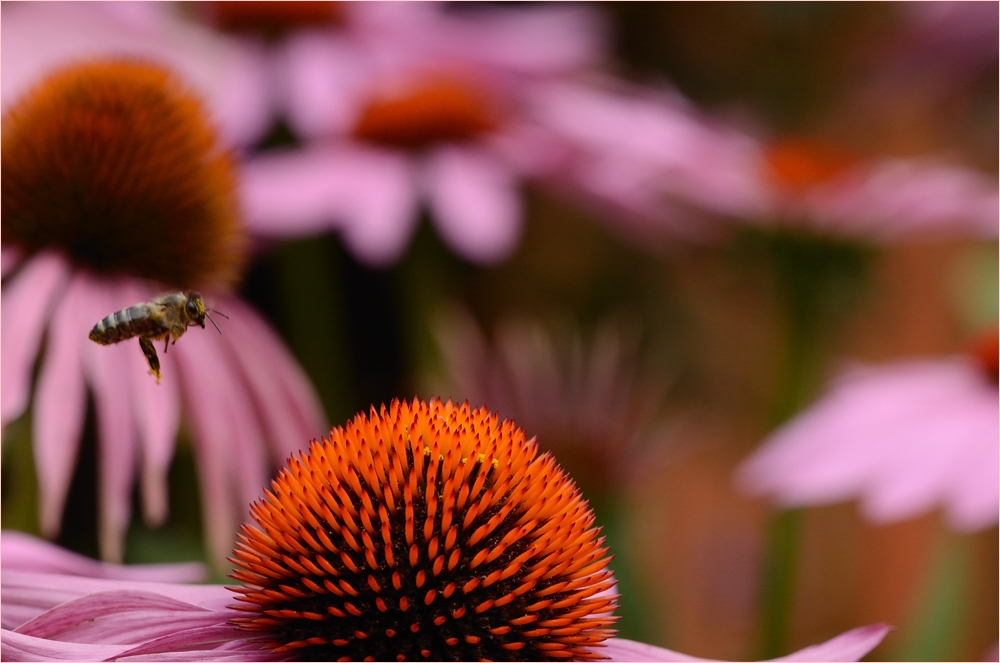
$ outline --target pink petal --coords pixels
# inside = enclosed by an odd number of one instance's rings
[[[227,355],[228,340],[206,330],[194,330],[172,349],[177,358],[179,376],[184,386],[183,396],[186,408],[191,414],[205,516],[206,539],[213,560],[224,568],[225,558],[231,551],[237,526],[243,519],[252,500],[259,496],[269,474],[264,445],[252,400],[234,365]]]
[[[230,341],[229,347],[231,359],[240,367],[243,379],[253,398],[257,410],[265,426],[272,453],[272,459],[276,465],[283,465],[291,454],[307,447],[310,440],[318,438],[329,430],[319,400],[308,379],[276,334],[256,312],[238,299],[230,297],[220,302],[230,316],[225,332]]]
[[[367,88],[371,85],[372,63],[358,45],[336,35],[311,31],[302,31],[290,37],[284,49],[277,56],[275,66],[275,76],[282,88],[279,95],[291,126],[302,136],[313,138],[347,134],[358,118]]]
[[[4,629],[0,638],[0,659],[7,661],[99,661],[110,660],[127,650],[128,646],[82,644],[56,641],[28,636]]]
[[[0,371],[0,417],[3,427],[23,412],[29,401],[32,370],[43,335],[42,330],[52,307],[62,294],[69,275],[69,266],[62,257],[54,253],[45,253],[33,257],[10,282],[4,284],[2,302],[0,306]]]
[[[2,547],[0,561],[5,572],[12,570],[43,572],[83,576],[95,578],[157,582],[197,582],[206,579],[207,571],[203,564],[196,562],[165,564],[120,565],[103,563],[67,550],[41,539],[13,530],[4,530],[0,536]]]
[[[13,245],[5,245],[0,248],[0,276],[5,277],[21,264],[23,257],[21,250],[17,247]]]
[[[232,613],[220,613],[215,615],[216,624],[197,627],[162,636],[133,648],[123,655],[123,660],[175,660],[179,661],[202,660],[282,660],[283,656],[264,651],[259,643],[247,642],[255,635],[224,623],[226,619],[236,615]],[[213,654],[201,659],[203,653]]]
[[[144,514],[147,523],[154,526],[161,524],[167,516],[168,504],[167,476],[174,452],[174,446],[180,422],[180,405],[179,382],[174,371],[168,371],[157,385],[139,348],[131,346],[126,354],[131,406],[140,444],[141,490]],[[128,302],[147,301],[157,294],[150,289],[131,282],[122,297]],[[128,341],[127,346],[137,345],[137,341]],[[167,361],[168,357],[161,357],[161,361]]]
[[[17,632],[36,637],[93,644],[136,644],[187,628],[217,624],[225,619],[216,612],[153,593],[130,590],[118,590],[95,593],[59,605],[17,628]]]
[[[445,241],[457,252],[477,263],[496,263],[509,256],[514,249],[520,236],[523,212],[518,184],[513,173],[493,157],[482,151],[470,148],[446,147],[434,151],[428,158],[424,169],[424,173],[431,211]]]
[[[260,235],[275,237],[295,237],[317,233],[327,228],[340,228],[349,247],[363,260],[375,265],[385,265],[395,260],[404,249],[415,227],[416,217],[416,192],[408,158],[400,154],[357,146],[337,145],[256,157],[244,167],[242,193],[249,228]]]
[[[782,661],[857,661],[878,645],[891,628],[883,624],[876,624],[851,630],[824,643],[803,649],[787,656],[771,660]],[[655,646],[619,638],[614,638],[606,643],[605,648],[598,650],[613,661],[675,661],[694,662],[711,661],[712,659],[697,658]]]
[[[105,560],[121,563],[124,553],[124,537],[131,517],[131,497],[137,463],[138,441],[130,405],[131,395],[129,354],[136,352],[135,341],[107,347],[88,342],[83,351],[84,368],[91,386],[96,413],[99,458],[98,463],[99,496],[98,509],[99,540],[101,555]],[[109,313],[129,305],[119,284],[103,281],[93,284],[95,301],[103,302],[99,309]]]
[[[59,531],[64,504],[75,465],[85,413],[86,399],[81,352],[84,345],[92,343],[87,337],[91,327],[107,313],[93,301],[94,291],[88,278],[78,273],[70,282],[62,301],[49,326],[49,339],[39,376],[33,414],[33,448],[40,493],[40,521],[42,533],[52,537]]]

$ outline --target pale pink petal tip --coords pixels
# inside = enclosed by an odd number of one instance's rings
[[[33,536],[13,530],[3,530],[0,534],[0,564],[4,570],[13,570],[64,574],[105,579],[156,582],[203,582],[208,576],[206,565],[196,562],[164,564],[138,564],[125,566],[100,562],[72,552]]]
[[[787,656],[771,660],[782,661],[857,661],[877,646],[891,629],[888,625],[879,623],[854,629],[821,644],[805,648]],[[671,650],[620,638],[614,638],[600,652],[614,661],[627,661],[644,662],[667,661],[700,662],[713,660],[685,655]]]

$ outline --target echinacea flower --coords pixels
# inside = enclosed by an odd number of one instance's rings
[[[995,180],[973,171],[929,159],[864,159],[835,144],[811,138],[793,138],[772,143],[764,148],[765,161],[759,174],[762,195],[767,201],[764,210],[744,216],[754,224],[808,228],[839,236],[854,237],[877,242],[889,242],[915,235],[956,235],[987,239],[997,237],[1000,203]]]
[[[538,434],[541,449],[552,452],[593,499],[627,483],[648,459],[648,442],[662,430],[657,411],[666,387],[641,371],[636,336],[623,326],[605,321],[585,340],[577,329],[550,330],[537,321],[517,319],[504,320],[496,327],[491,344],[470,314],[455,309],[440,318],[434,332],[444,360],[448,389],[460,398],[479,403],[490,403],[501,416],[515,420]]]
[[[117,2],[15,2],[3,4],[3,23],[0,44],[2,107],[4,112],[44,77],[68,65],[85,60],[113,57],[136,58],[174,70],[205,107],[215,129],[226,143],[239,146],[252,144],[269,128],[274,112],[263,51],[246,42],[218,34],[175,16],[175,3]]]
[[[0,653],[5,660],[65,660],[74,657],[96,660],[587,660],[699,660],[666,650],[613,637],[614,584],[593,514],[568,475],[517,426],[483,409],[414,400],[362,414],[291,459],[253,509],[255,525],[244,525],[234,554],[236,587],[103,580],[3,569],[3,608],[16,607],[21,618],[3,626]],[[856,660],[879,643],[889,628],[875,625],[856,629],[785,659]]]
[[[261,154],[246,165],[244,194],[250,229],[263,236],[280,237],[310,234],[333,228],[340,230],[348,247],[364,261],[378,265],[391,263],[402,253],[416,227],[420,205],[425,202],[445,243],[470,261],[492,264],[508,256],[517,243],[522,220],[521,181],[535,176],[539,159],[524,152],[530,141],[516,140],[521,161],[510,156],[510,145],[523,126],[525,98],[536,81],[568,76],[593,61],[600,40],[595,16],[581,8],[481,9],[464,14],[447,12],[432,3],[351,3],[341,28],[292,34],[276,61],[277,78],[288,87],[280,94],[292,130],[307,143],[303,149]],[[544,153],[549,147],[537,141],[527,152]]]
[[[939,506],[943,507],[947,521],[956,531],[969,532],[997,525],[998,519],[1000,414],[997,407],[997,335],[990,336],[979,349],[978,358],[962,355],[930,359],[915,359],[877,367],[854,367],[835,381],[825,396],[776,432],[743,463],[738,476],[745,489],[773,498],[783,508],[814,506],[858,498],[865,518],[880,524],[914,517]]]
[[[76,65],[55,73],[10,106],[3,117],[2,150],[3,249],[2,352],[0,415],[4,426],[24,413],[31,401],[33,448],[38,475],[41,531],[49,537],[58,532],[83,430],[89,390],[95,404],[98,448],[100,546],[104,559],[120,561],[136,472],[140,475],[146,521],[157,525],[167,516],[166,478],[182,413],[189,424],[198,465],[209,550],[218,562],[231,546],[231,532],[245,516],[244,507],[276,464],[322,426],[323,415],[310,385],[274,332],[247,305],[228,292],[239,275],[246,245],[235,195],[233,162],[210,128],[202,108],[177,78],[155,66],[118,59]],[[169,290],[201,289],[210,305],[228,314],[222,334],[190,330],[175,347],[160,348],[164,379],[159,385],[147,373],[146,363],[134,340],[107,347],[90,342],[87,332],[105,316]],[[33,366],[41,355],[41,364],[32,390]]]

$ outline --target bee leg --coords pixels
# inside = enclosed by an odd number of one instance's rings
[[[166,353],[168,349],[170,342],[170,337],[168,334],[167,337],[163,340],[165,340],[164,350],[163,348],[164,353]]]
[[[159,360],[154,346],[151,340],[145,337],[139,337],[139,343],[145,357],[152,373],[155,377],[159,385],[161,376]]]

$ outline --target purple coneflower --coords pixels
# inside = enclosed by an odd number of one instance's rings
[[[349,248],[367,263],[387,264],[403,252],[416,226],[420,204],[425,202],[443,239],[451,248],[472,261],[486,263],[499,261],[511,253],[520,234],[522,209],[519,186],[534,166],[511,159],[509,146],[524,123],[524,96],[535,81],[566,75],[592,62],[599,42],[594,16],[579,8],[533,8],[529,10],[481,10],[465,15],[446,13],[440,6],[421,3],[356,3],[345,7],[345,18],[339,27],[293,33],[276,59],[276,77],[288,87],[281,94],[292,129],[308,143],[302,150],[262,155],[247,164],[244,193],[250,228],[263,236],[295,236],[337,227]]]
[[[163,522],[167,511],[166,477],[183,411],[192,434],[202,490],[208,548],[218,562],[231,546],[230,532],[245,516],[244,508],[268,475],[297,445],[321,429],[323,416],[310,385],[275,333],[245,304],[230,293],[244,262],[245,240],[235,194],[233,163],[211,129],[202,108],[179,80],[160,68],[120,59],[76,65],[55,73],[10,106],[3,117],[2,172],[3,225],[2,390],[0,413],[4,427],[31,406],[34,456],[39,479],[41,531],[48,537],[58,533],[80,443],[89,392],[94,396],[98,445],[100,548],[105,559],[120,561],[136,472],[141,476],[144,515],[151,524]],[[166,291],[196,288],[204,293],[210,305],[228,314],[222,335],[193,330],[161,356],[163,384],[150,377],[136,340],[105,348],[89,341],[87,332],[106,315]],[[33,368],[40,355],[41,363],[32,390]]]
[[[5,566],[2,573],[4,615],[13,607],[18,618],[5,623],[0,645],[4,660],[594,660],[702,660],[613,636],[615,597],[608,556],[590,508],[568,475],[515,424],[483,409],[414,400],[363,413],[292,458],[253,508],[255,524],[243,526],[234,555],[236,587],[114,581],[32,572]],[[881,641],[889,627],[873,624],[789,656],[786,660],[857,660]]]
[[[944,508],[948,523],[956,530],[966,532],[996,526],[998,519],[997,499],[1000,492],[998,445],[1000,422],[997,406],[997,337],[994,333],[977,348],[976,357],[960,356],[904,361],[880,367],[857,367],[845,373],[817,403],[777,431],[739,470],[739,480],[750,491],[771,496],[783,507],[813,506],[859,498],[863,514],[872,522],[885,523],[911,518],[939,506]]]
[[[793,138],[772,143],[764,149],[765,160],[758,180],[767,203],[764,210],[748,217],[764,225],[800,226],[837,235],[887,242],[918,234],[952,234],[994,239],[998,232],[998,195],[995,181],[977,172],[936,162],[930,159],[864,159],[834,144],[811,138]]]

